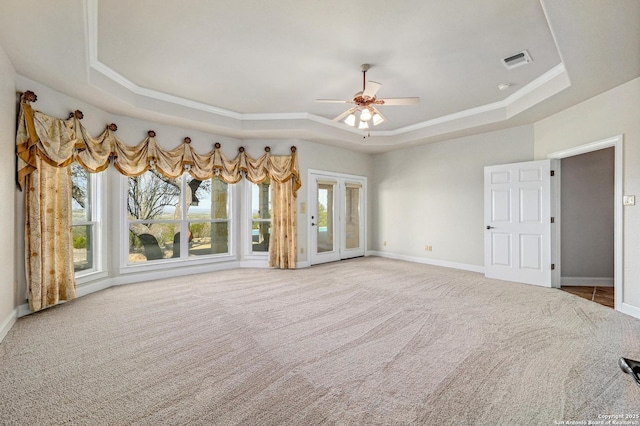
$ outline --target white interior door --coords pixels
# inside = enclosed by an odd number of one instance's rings
[[[485,236],[485,276],[492,278],[550,287],[552,286],[551,230],[551,191],[550,160],[528,162],[485,167],[484,174]]]
[[[310,260],[311,264],[317,264],[365,255],[365,208],[365,193],[366,179],[344,175],[332,174],[310,173],[309,214],[309,224]]]

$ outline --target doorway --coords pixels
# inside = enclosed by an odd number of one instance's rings
[[[613,146],[561,159],[561,212],[563,220],[561,230],[561,262],[562,266],[561,289],[600,304],[613,308],[614,299],[614,187],[615,153]]]
[[[559,178],[554,183],[555,187],[554,196],[557,231],[553,249],[557,255],[557,270],[563,290],[620,310],[623,298],[622,271],[622,223],[623,219],[622,198],[622,145],[622,135],[551,154],[547,158],[560,160],[556,174]],[[598,160],[613,162],[613,164],[598,164]],[[586,177],[589,174],[595,174],[594,170],[598,170],[597,176]],[[602,173],[614,174],[606,178]],[[609,184],[597,181],[609,180]]]
[[[318,171],[309,171],[309,178],[309,243],[310,247],[309,252],[311,265],[362,256],[365,254],[366,183],[366,177]]]

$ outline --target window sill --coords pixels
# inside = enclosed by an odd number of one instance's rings
[[[238,257],[235,255],[220,255],[218,256],[211,256],[194,259],[190,258],[184,259],[161,260],[127,265],[120,268],[120,273],[121,275],[134,273],[172,269],[182,269],[182,268],[220,263],[233,261],[237,261]]]
[[[92,271],[90,272],[85,272],[80,275],[76,275],[76,283],[79,287],[96,281],[104,279],[108,277],[108,271]]]

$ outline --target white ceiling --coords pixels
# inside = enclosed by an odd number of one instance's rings
[[[3,0],[0,4],[0,42],[19,74],[113,113],[154,120],[237,138],[301,138],[366,152],[375,152],[533,122],[639,76],[640,76],[640,0],[474,0],[408,0],[296,1],[292,0],[250,1],[59,0],[51,3],[34,0]],[[381,106],[388,120],[363,139],[364,133],[331,120],[350,105],[314,103],[315,98],[351,99],[362,87],[360,64],[371,63],[367,78],[382,83],[378,97],[421,97],[419,106]],[[534,60],[528,65],[507,71],[500,59],[526,49]],[[506,92],[497,89],[498,83],[512,84]]]

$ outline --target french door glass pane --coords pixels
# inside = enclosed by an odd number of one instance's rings
[[[333,231],[334,205],[334,185],[330,184],[318,183],[318,213],[317,234],[317,251],[318,253],[334,251]]]
[[[359,248],[360,244],[360,187],[351,187],[347,186],[345,195],[346,209],[346,225],[345,229],[346,235],[346,249],[352,249]]]

